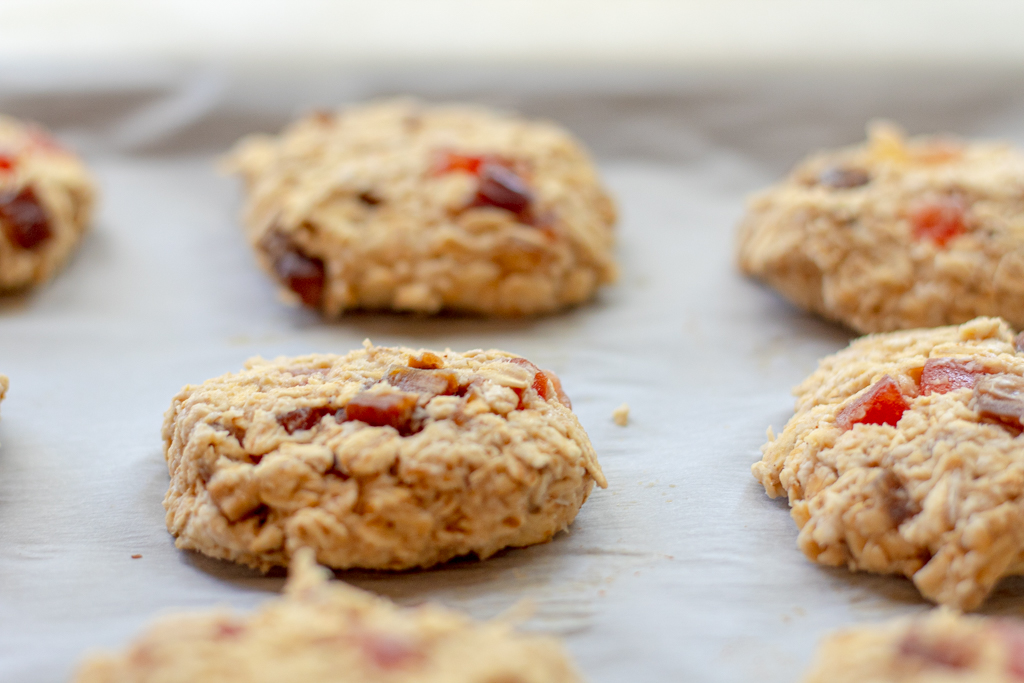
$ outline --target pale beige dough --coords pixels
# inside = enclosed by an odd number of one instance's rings
[[[0,115],[0,293],[26,289],[47,281],[62,267],[76,248],[90,221],[95,195],[94,184],[86,168],[76,156],[61,147],[38,126]],[[26,228],[23,218],[42,211],[46,228]]]
[[[245,370],[182,389],[166,414],[163,435],[171,482],[164,502],[168,529],[177,537],[177,546],[263,569],[287,564],[297,547],[313,547],[320,563],[337,568],[402,569],[436,564],[469,553],[485,558],[503,548],[544,542],[570,525],[594,484],[606,485],[589,439],[559,391],[557,378],[504,351],[441,352],[372,346],[368,341],[364,348],[344,356],[320,355],[249,361]],[[404,404],[408,420],[389,425],[373,416],[354,420],[356,406],[385,401]],[[421,382],[450,378],[450,391],[410,390],[396,377],[408,375]]]
[[[875,125],[866,144],[814,155],[800,163],[784,181],[753,196],[739,230],[738,261],[742,271],[767,283],[797,305],[864,333],[961,323],[980,315],[998,315],[1018,326],[1024,326],[1024,155],[1006,144],[961,142],[947,138],[906,138],[891,126]],[[963,226],[963,233],[942,243],[916,228],[934,226],[939,215]]]
[[[351,309],[387,309],[432,314],[443,310],[504,316],[546,313],[587,301],[599,287],[617,276],[613,255],[615,209],[583,147],[560,127],[466,105],[429,106],[409,99],[368,104],[302,118],[276,137],[260,135],[241,140],[224,165],[244,178],[248,193],[244,210],[245,229],[262,267],[280,283],[287,298],[301,301],[331,318]],[[532,197],[527,216],[475,201],[482,182],[472,171],[444,168],[448,153],[507,160]]]
[[[803,683],[1017,683],[1024,679],[1024,622],[1018,619],[987,618],[961,615],[951,610],[937,609],[926,615],[845,629],[828,636],[822,642]]]
[[[311,552],[305,550],[297,555],[282,597],[270,601],[246,616],[222,610],[162,617],[122,653],[90,655],[81,663],[74,680],[78,683],[276,683],[287,681],[306,683],[576,683],[582,680],[561,643],[550,636],[520,634],[504,621],[475,622],[463,615],[432,604],[405,610],[390,602],[337,581],[328,581],[328,573],[314,565]]]
[[[980,390],[995,378],[1024,384],[1024,353],[1016,352],[1014,335],[1004,320],[980,317],[960,326],[872,335],[854,341],[847,349],[823,359],[815,372],[796,388],[796,412],[777,439],[771,435],[752,471],[771,497],[786,495],[799,530],[798,545],[808,557],[820,563],[864,571],[907,575],[931,601],[971,610],[979,605],[1002,576],[1024,573],[1024,443],[1018,419],[995,419],[980,402],[988,396]],[[861,399],[886,376],[892,378],[908,407],[895,425],[855,423],[847,430],[843,424]],[[927,360],[942,358],[971,369],[978,383],[941,393],[923,391]]]

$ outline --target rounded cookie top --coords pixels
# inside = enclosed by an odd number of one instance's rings
[[[928,137],[906,139],[891,126],[875,125],[866,144],[810,156],[782,182],[752,197],[739,233],[739,265],[743,271],[768,283],[796,304],[865,333],[961,323],[980,315],[999,315],[1017,326],[1024,326],[1024,155],[1005,144],[965,143],[950,138]]]
[[[248,190],[243,220],[259,261],[291,297],[332,317],[350,309],[389,309],[427,313],[449,310],[496,315],[523,315],[552,311],[588,300],[598,286],[614,280],[613,241],[614,207],[584,149],[566,132],[553,124],[531,121],[466,105],[428,106],[408,99],[353,107],[333,113],[316,113],[298,121],[277,137],[251,136],[238,144],[225,165],[243,176]]]
[[[382,681],[428,683],[496,683],[501,680],[528,683],[574,683],[581,680],[563,645],[552,637],[518,633],[503,621],[475,622],[463,615],[431,604],[404,610],[387,600],[327,578],[325,571],[313,565],[311,552],[303,551],[296,559],[282,597],[269,601],[252,614],[242,615],[224,611],[168,616],[160,619],[123,653],[95,654],[83,660],[75,676],[76,683],[154,682],[171,683],[277,683],[281,681],[375,683]]]
[[[168,527],[180,546],[263,569],[286,564],[297,547],[312,546],[320,562],[336,568],[356,567],[390,569],[429,566],[470,552],[484,558],[506,547],[542,543],[570,524],[595,483],[606,485],[589,439],[574,415],[556,376],[519,357],[499,351],[441,352],[371,346],[342,356],[320,355],[250,361],[244,371],[183,388],[166,414],[163,435],[171,482],[165,501]]]
[[[38,126],[0,115],[0,292],[17,290],[36,285],[48,280],[70,256],[88,225],[94,199],[93,183],[86,169],[77,157],[63,148]]]
[[[1016,683],[1024,679],[1024,622],[1018,619],[965,616],[946,609],[937,609],[926,615],[845,629],[827,636],[822,643],[803,683],[949,683]]]
[[[854,341],[848,348],[822,360],[817,370],[793,391],[797,396],[796,412],[779,436],[763,446],[763,458],[752,470],[772,498],[786,493],[799,529],[798,545],[812,560],[829,565],[846,565],[852,570],[906,574],[927,599],[965,609],[977,608],[1002,576],[1024,572],[1024,448],[1020,437],[1024,420],[1024,354],[1007,324],[999,319],[979,318],[959,326],[873,335]]]

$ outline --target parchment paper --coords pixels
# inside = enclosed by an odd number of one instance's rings
[[[830,628],[928,608],[906,579],[853,574],[812,565],[795,547],[796,530],[784,501],[770,501],[749,473],[769,424],[779,430],[792,412],[790,388],[814,368],[816,359],[845,345],[850,333],[797,311],[733,270],[733,233],[746,193],[770,182],[810,149],[860,140],[867,119],[888,115],[915,132],[943,130],[1024,141],[1024,83],[1016,72],[904,70],[827,72],[414,69],[297,72],[158,65],[95,65],[0,69],[0,111],[39,119],[84,153],[103,189],[100,215],[77,257],[53,283],[34,294],[0,300],[0,370],[12,379],[0,426],[0,681],[65,681],[84,650],[121,647],[159,612],[223,604],[246,610],[273,597],[283,579],[176,550],[164,526],[161,502],[168,481],[159,433],[163,412],[180,386],[239,369],[248,356],[349,351],[369,336],[375,343],[462,349],[493,346],[522,354],[560,374],[611,482],[608,491],[596,491],[570,531],[546,545],[404,574],[341,573],[340,578],[408,604],[434,599],[486,619],[527,600],[535,610],[524,627],[562,634],[590,682],[755,681],[780,682],[798,680],[819,637]],[[311,107],[401,93],[483,102],[561,120],[591,147],[620,206],[621,281],[588,305],[561,315],[519,321],[356,314],[332,324],[277,302],[273,287],[257,268],[237,226],[238,187],[215,171],[213,159],[243,133],[280,128],[289,117]],[[1024,580],[1004,580],[985,612],[1019,612],[1024,605]],[[610,413],[624,401],[632,407],[629,427],[615,426]]]

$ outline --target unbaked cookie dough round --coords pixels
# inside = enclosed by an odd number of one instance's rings
[[[281,285],[286,297],[334,317],[349,309],[384,309],[430,314],[445,311],[504,316],[546,313],[587,301],[600,285],[613,281],[617,272],[613,257],[615,209],[584,149],[567,132],[554,124],[527,120],[468,105],[428,106],[408,99],[358,106],[331,113],[316,113],[294,123],[279,136],[252,136],[241,141],[227,159],[225,167],[243,176],[247,190],[243,222],[260,264]]]
[[[1004,320],[980,317],[963,325],[871,335],[855,341],[846,349],[821,360],[818,369],[796,388],[796,412],[776,439],[772,434],[752,472],[772,497],[786,495],[799,530],[798,546],[814,562],[855,570],[908,576],[927,599],[964,610],[977,608],[1003,576],[1024,574],[1024,451],[1021,434],[1024,429],[1024,335],[1015,337]]]
[[[949,138],[927,137],[907,139],[894,127],[876,123],[864,145],[814,155],[799,164],[784,181],[752,197],[739,233],[739,264],[742,270],[774,287],[795,304],[864,333],[961,323],[980,315],[1001,316],[1017,327],[1024,326],[1024,154],[1004,144],[966,143]]]
[[[244,371],[183,388],[166,414],[163,435],[171,482],[164,502],[167,525],[180,547],[263,569],[286,564],[298,547],[313,547],[320,563],[336,568],[400,569],[429,566],[470,553],[485,558],[504,548],[545,542],[571,523],[594,485],[607,485],[589,440],[576,418],[556,376],[519,357],[501,351],[439,352],[374,346],[366,342],[365,348],[343,356],[321,355],[249,361]]]
[[[859,625],[830,634],[822,643],[804,683],[1014,683],[1024,680],[1024,621],[1019,619],[967,616],[945,609],[937,609],[928,614],[876,624]]]
[[[304,550],[297,555],[282,597],[270,601],[248,616],[224,610],[162,617],[122,653],[92,654],[82,662],[74,679],[76,683],[279,683],[290,680],[305,683],[377,683],[384,681],[399,683],[576,683],[582,680],[562,644],[554,637],[516,632],[507,621],[475,622],[459,613],[432,604],[404,610],[393,603],[337,581],[329,581],[327,572],[313,564],[312,552]]]
[[[81,161],[73,154],[62,147],[38,126],[0,115],[0,293],[22,290],[38,285],[50,279],[70,257],[89,225],[95,193],[91,178]]]

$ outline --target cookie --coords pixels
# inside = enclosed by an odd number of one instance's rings
[[[1024,326],[1024,155],[1005,144],[967,143],[940,137],[905,138],[892,126],[875,125],[864,145],[814,155],[800,163],[784,181],[752,197],[739,234],[739,266],[744,272],[771,285],[794,304],[865,333],[962,323],[978,316],[1001,316],[1017,327]]]
[[[549,636],[520,634],[504,621],[476,622],[459,613],[429,604],[409,610],[338,581],[328,581],[328,573],[314,564],[310,550],[298,553],[282,597],[270,601],[251,614],[241,615],[224,610],[164,617],[154,624],[123,653],[91,655],[81,664],[74,680],[78,683],[278,683],[285,680],[309,683],[366,683],[382,681],[425,683],[574,683],[581,680],[561,642]]]
[[[980,317],[962,325],[866,336],[821,361],[817,370],[795,389],[797,410],[777,439],[771,435],[752,471],[771,497],[788,496],[801,550],[815,562],[862,571],[909,576],[926,599],[967,610],[979,606],[1002,576],[1024,573],[1024,442],[1020,436],[1024,417],[1024,336],[1016,338],[1004,320]]]
[[[506,547],[542,543],[569,526],[594,485],[607,485],[589,440],[572,411],[556,376],[504,351],[437,352],[373,346],[366,341],[365,348],[343,356],[319,355],[248,361],[245,370],[182,389],[167,412],[162,433],[171,482],[164,502],[167,525],[180,547],[263,569],[285,564],[298,547],[314,547],[319,563],[336,568],[400,569],[429,566],[470,553],[485,558]]]
[[[959,615],[950,610],[938,609],[924,616],[896,620],[881,624],[850,628],[830,635],[822,643],[803,683],[990,683],[1018,683],[1024,679],[1024,622],[1018,619],[988,618]]]
[[[85,167],[77,157],[63,148],[38,126],[0,116],[0,294],[33,287],[49,280],[68,259],[77,246],[90,221],[94,197],[93,183]]]
[[[277,137],[253,136],[240,142],[226,161],[225,167],[242,175],[248,191],[243,220],[260,265],[280,284],[287,297],[332,317],[351,309],[382,309],[430,314],[445,311],[504,316],[546,313],[587,301],[600,285],[613,281],[617,269],[612,256],[615,209],[585,151],[566,131],[552,124],[530,121],[472,106],[430,106],[405,99],[359,106],[332,113],[316,113],[296,122]]]

